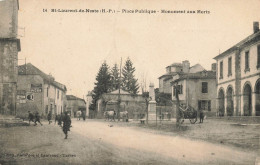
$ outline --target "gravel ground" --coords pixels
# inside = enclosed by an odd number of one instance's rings
[[[243,131],[245,139],[249,137],[248,133],[251,132],[250,137],[258,136],[253,130],[260,127],[249,125],[250,129],[222,121],[207,120],[204,124],[197,124],[193,125],[185,123],[180,131],[173,127],[174,123],[172,122],[155,127],[155,124],[143,125],[136,122],[130,122],[126,123],[120,122],[106,122],[102,120],[87,120],[86,122],[73,120],[73,126],[69,134],[69,138],[65,141],[61,128],[53,124],[49,125],[45,121],[43,126],[26,126],[20,127],[0,128],[0,164],[91,164],[254,164],[257,157],[257,150],[251,151],[245,147],[245,143],[241,143],[242,146],[233,144],[227,140]],[[227,139],[222,143],[217,142],[221,139]],[[226,134],[230,134],[228,139]],[[215,142],[210,143],[205,141]],[[252,147],[257,148],[257,146]]]
[[[153,121],[149,125],[135,124],[137,126],[147,129],[147,128],[161,132],[163,132],[177,136],[177,135],[193,139],[201,140],[223,145],[234,146],[239,147],[239,149],[246,151],[254,151],[255,153],[259,153],[260,145],[260,123],[244,123],[246,122],[241,123],[235,122],[231,120],[215,119],[206,119],[203,124],[198,123],[194,124],[190,124],[187,119],[182,126],[181,130],[177,129],[174,122],[169,122],[163,121],[161,125],[158,121],[157,127]]]

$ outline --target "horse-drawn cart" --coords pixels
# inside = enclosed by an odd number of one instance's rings
[[[184,119],[189,119],[191,124],[195,124],[197,120],[197,110],[196,110],[193,108],[189,106],[185,107],[186,106],[179,106],[179,110],[180,120],[182,124],[184,121]]]

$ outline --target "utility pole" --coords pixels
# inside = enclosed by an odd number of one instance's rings
[[[177,83],[175,86],[175,90],[176,104],[176,126],[180,126],[180,112],[179,108],[180,104],[179,99],[179,87]]]
[[[121,84],[121,72],[122,62],[122,58],[121,56],[120,67],[120,74],[119,81],[119,85],[118,90],[119,88],[118,99],[118,107],[117,116],[119,122],[120,120],[120,108],[121,98],[120,94]]]

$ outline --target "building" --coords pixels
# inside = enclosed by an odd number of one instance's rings
[[[253,33],[244,39],[224,52],[220,54],[214,58],[217,62],[217,99],[218,97],[217,107],[220,116],[230,116],[234,115],[239,116],[260,116],[260,39],[259,22],[253,22]]]
[[[19,7],[18,0],[6,0],[0,2],[0,17],[1,15],[0,24],[1,29],[0,32],[0,114],[15,115],[16,111],[15,105],[16,99],[16,93],[17,77],[18,69],[17,71],[18,59],[18,52],[21,50],[20,45],[20,41],[17,37],[18,21],[18,11]]]
[[[180,88],[179,95],[180,104],[184,104],[198,110],[204,110],[204,111],[207,115],[208,116],[215,116],[217,111],[216,110],[216,77],[215,64],[213,64],[213,70],[209,71],[204,70],[204,71],[193,73],[178,73],[177,75],[173,76],[172,87],[172,98],[173,102],[176,102],[175,92],[177,91],[175,89],[178,84],[179,90]]]
[[[66,110],[67,103],[66,98],[66,90],[67,92],[66,86],[54,80],[54,78],[50,75],[48,75],[43,72],[30,63],[23,65],[19,66],[18,72],[17,91],[17,100],[16,104],[17,110],[17,116],[24,118],[28,115],[28,111],[34,112],[38,111],[43,117],[47,116],[48,112],[50,112],[54,115],[55,114],[59,114]]]
[[[86,114],[86,104],[85,100],[72,95],[66,95],[67,101],[67,111],[71,113],[71,117],[76,117],[76,113],[77,111],[81,111],[82,113]]]
[[[144,116],[145,115],[146,105],[145,98],[141,95],[134,95],[127,92],[121,89],[120,92],[120,111],[128,111],[128,114],[129,118],[139,118]],[[100,98],[97,102],[97,109],[98,117],[103,117],[103,113],[106,111],[108,111],[115,110],[117,113],[118,109],[118,104],[119,90],[116,90],[110,93],[106,93],[102,94]]]
[[[166,93],[170,94],[172,93],[171,88],[172,77],[178,74],[179,73],[194,73],[205,70],[200,64],[197,64],[191,67],[189,61],[186,60],[181,63],[174,63],[166,67],[166,74],[163,75],[158,78],[159,80],[159,92],[162,93]]]
[[[90,114],[89,107],[91,104],[93,99],[92,96],[92,92],[90,91],[88,91],[88,94],[86,96],[86,101],[85,99],[86,103],[86,117],[90,117]]]

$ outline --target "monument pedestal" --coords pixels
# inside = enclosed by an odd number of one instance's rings
[[[155,120],[156,120],[156,101],[151,101],[149,102],[148,111],[148,121]]]

